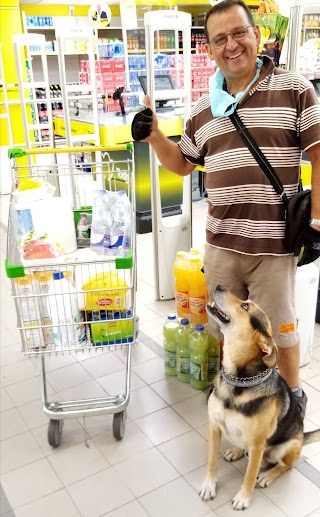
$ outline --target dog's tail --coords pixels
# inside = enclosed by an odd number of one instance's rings
[[[320,441],[320,429],[313,431],[304,433],[303,445],[305,445]]]

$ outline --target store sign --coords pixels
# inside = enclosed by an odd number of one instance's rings
[[[135,0],[120,0],[120,7],[121,21],[122,27],[126,30],[137,29],[138,25],[137,24],[137,19],[136,4]]]
[[[93,4],[90,6],[88,14],[90,22],[94,27],[98,28],[102,28],[107,27],[110,23],[112,15],[109,7],[106,2],[101,1]]]

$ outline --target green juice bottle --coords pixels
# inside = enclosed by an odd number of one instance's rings
[[[181,382],[186,383],[190,382],[190,356],[189,339],[190,335],[189,328],[189,320],[186,318],[181,319],[179,328],[178,328],[175,336],[176,340],[176,361],[177,379]]]
[[[209,341],[208,356],[208,381],[210,382],[213,380],[220,369],[220,341],[210,334],[208,336]]]
[[[190,381],[193,388],[201,390],[206,388],[208,384],[208,351],[209,341],[207,332],[202,324],[197,324],[194,329],[190,337]]]
[[[177,330],[179,326],[179,323],[176,318],[176,314],[169,314],[163,328],[164,345],[165,357],[165,371],[166,375],[171,376],[176,376],[176,340],[175,335]]]

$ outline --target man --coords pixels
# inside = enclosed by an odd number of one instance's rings
[[[286,252],[284,245],[284,206],[236,131],[228,116],[235,109],[284,184],[288,198],[297,192],[301,151],[306,151],[312,165],[312,228],[320,232],[320,107],[311,83],[297,74],[274,68],[270,58],[257,59],[260,36],[259,27],[255,26],[250,9],[240,0],[223,0],[208,11],[205,20],[206,45],[208,56],[217,63],[218,70],[209,81],[209,94],[202,96],[195,106],[179,144],[169,141],[158,128],[156,116],[146,117],[140,128],[162,164],[170,170],[182,176],[189,175],[197,164],[204,165],[206,169],[205,184],[208,195],[208,212],[206,228],[207,241],[203,267],[210,297],[218,283],[232,290],[238,297],[255,301],[268,315],[272,323],[274,338],[279,348],[278,365],[281,374],[293,391],[303,415],[305,414],[306,396],[299,384],[299,340],[297,332],[294,302],[296,259]],[[146,106],[150,108],[150,100],[146,96]]]

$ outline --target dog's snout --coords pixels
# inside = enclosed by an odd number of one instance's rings
[[[218,286],[217,284],[216,291],[224,292],[225,290],[224,286],[219,284]]]

